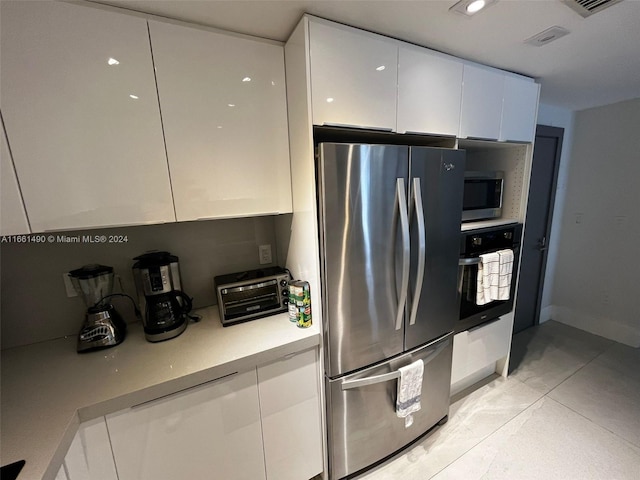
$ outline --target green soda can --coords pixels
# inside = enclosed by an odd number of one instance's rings
[[[289,313],[290,321],[295,322],[299,328],[306,328],[312,326],[311,308],[310,291],[309,282],[297,280],[289,283]]]

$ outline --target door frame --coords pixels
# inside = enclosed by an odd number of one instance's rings
[[[537,287],[537,293],[536,306],[534,316],[534,326],[540,324],[541,307],[549,253],[548,249],[554,213],[558,179],[559,175],[559,168],[561,160],[564,132],[564,128],[537,124],[536,129],[535,137],[548,137],[557,139],[554,161],[554,171],[552,179],[551,191],[547,221],[545,228],[545,236],[547,249],[542,260],[541,273]],[[532,154],[532,162],[535,162],[535,142],[534,144],[534,150]],[[524,235],[526,235],[526,217],[525,220],[525,231]],[[515,309],[514,311],[514,328],[515,326]]]

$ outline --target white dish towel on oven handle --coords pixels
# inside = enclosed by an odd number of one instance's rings
[[[484,305],[496,300],[508,300],[510,296],[510,289],[512,278],[512,272],[514,256],[513,251],[509,249],[507,249],[480,255],[480,263],[478,266],[478,270],[476,292],[476,305]]]
[[[421,409],[421,394],[424,370],[424,362],[420,359],[404,367],[399,368],[400,376],[397,385],[396,413],[398,417],[405,418],[405,428],[410,427],[413,423],[413,414]]]

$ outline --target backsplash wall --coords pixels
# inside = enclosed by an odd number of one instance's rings
[[[273,265],[278,264],[274,217],[247,218],[219,220],[53,233],[55,237],[85,235],[126,236],[127,241],[122,243],[72,243],[58,242],[35,244],[22,244],[4,243],[0,246],[1,296],[0,310],[1,344],[3,349],[71,335],[77,335],[84,318],[85,307],[80,297],[67,297],[62,274],[87,264],[96,263],[112,266],[121,279],[124,292],[135,298],[135,288],[131,269],[134,257],[151,250],[165,250],[179,257],[183,290],[193,298],[195,308],[216,304],[213,283],[213,276],[248,269],[259,268],[258,245],[267,244],[272,245]],[[136,321],[130,300],[114,298],[113,304],[127,322]],[[116,278],[114,292],[121,292]]]

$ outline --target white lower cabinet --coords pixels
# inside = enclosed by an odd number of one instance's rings
[[[260,400],[267,480],[306,480],[322,472],[323,466],[320,406],[316,349],[312,349],[289,356],[264,366],[258,367],[258,384]]]
[[[74,438],[65,458],[63,466],[58,473],[56,479],[81,480],[118,480],[104,416],[93,420],[82,423]]]
[[[511,341],[512,323],[509,315],[469,330],[456,334],[454,338],[451,383],[453,385],[477,374],[508,355]],[[495,367],[491,372],[495,371]]]
[[[154,480],[197,479],[254,480],[265,479],[265,474],[256,371],[252,370],[220,379],[110,415],[106,417],[119,480]]]

